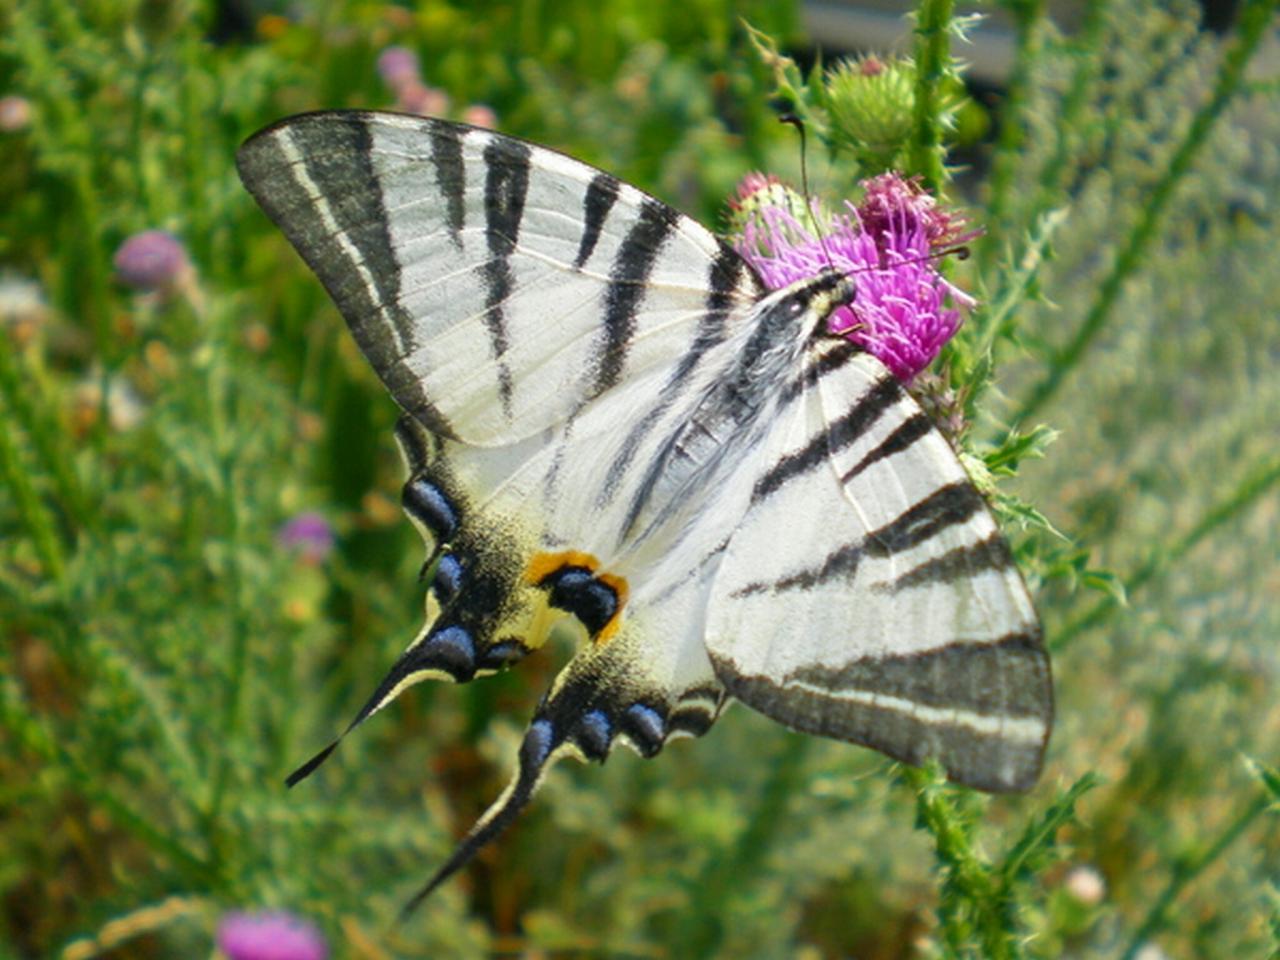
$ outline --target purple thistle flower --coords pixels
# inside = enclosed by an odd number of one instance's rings
[[[249,913],[235,912],[226,915],[218,925],[217,945],[230,960],[326,960],[327,946],[318,929],[310,922],[283,912]]]
[[[833,267],[854,278],[857,292],[852,304],[835,309],[828,321],[829,332],[844,335],[878,358],[902,383],[908,383],[929,365],[961,325],[961,308],[970,308],[977,302],[942,277],[932,260],[931,223],[937,236],[955,237],[955,231],[938,233],[935,219],[922,212],[933,209],[918,202],[919,194],[870,181],[866,185],[871,205],[855,207],[846,201],[847,213],[821,218],[815,208],[814,219],[826,223],[821,241],[793,214],[794,204],[779,204],[772,194],[748,213],[735,245],[771,291]],[[892,202],[915,197],[914,204]],[[899,185],[907,183],[892,175]]]
[[[378,57],[376,67],[381,78],[391,91],[398,94],[407,87],[420,82],[419,63],[417,55],[407,48],[400,46],[392,46],[383,50]]]
[[[898,173],[890,172],[863,181],[864,197],[858,208],[859,219],[867,231],[874,235],[881,235],[890,228],[889,221],[904,217],[912,228],[921,227],[926,233],[930,246],[935,249],[967,243],[982,234],[981,230],[963,230],[967,218],[939,206],[935,198],[921,185],[918,177],[902,178]]]
[[[335,546],[335,536],[331,524],[318,512],[304,512],[292,518],[279,528],[276,535],[277,543],[283,548],[295,551],[308,563],[318,564],[325,560]]]
[[[160,230],[148,230],[129,237],[116,251],[113,261],[119,280],[127,286],[144,291],[166,291],[174,289],[190,275],[191,267],[185,248],[173,234]]]

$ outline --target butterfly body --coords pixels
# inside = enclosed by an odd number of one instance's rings
[[[602,760],[619,741],[650,757],[672,736],[704,734],[731,696],[797,729],[869,745],[910,763],[937,757],[954,780],[990,790],[1026,789],[1038,774],[1051,716],[1049,672],[1034,611],[995,522],[944,438],[880,361],[824,330],[830,312],[853,297],[853,282],[830,271],[769,294],[743,259],[695,222],[607,174],[535,144],[447,122],[383,114],[344,112],[293,117],[251,138],[238,156],[243,181],[329,289],[361,348],[403,411],[396,433],[408,469],[403,505],[428,544],[427,623],[347,729],[351,729],[420,678],[467,681],[507,666],[542,646],[551,627],[565,621],[580,633],[580,648],[539,704],[522,743],[516,777],[426,889],[446,877],[514,818],[556,756]],[[333,744],[291,777],[296,783],[329,754]]]

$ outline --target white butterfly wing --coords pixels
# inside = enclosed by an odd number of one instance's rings
[[[517,776],[426,889],[450,875],[527,804],[547,765],[565,754],[601,761],[618,741],[650,757],[671,737],[708,730],[726,700],[702,643],[712,564],[690,573],[690,553],[673,553],[657,519],[639,533],[630,528],[663,513],[645,472],[741,344],[744,319],[763,292],[746,264],[700,225],[641,192],[563,155],[506,136],[446,122],[390,115],[346,112],[293,117],[249,139],[238,158],[242,179],[330,291],[366,355],[404,411],[396,433],[409,471],[403,506],[428,543],[428,621],[347,727],[347,733],[416,682],[430,678],[463,682],[499,670],[542,645],[555,623],[576,619],[584,643],[537,709],[521,751]],[[331,754],[336,740],[291,775],[291,784],[309,775]]]
[[[767,471],[757,479],[751,506],[729,543],[713,590],[706,643],[718,675],[733,697],[793,728],[870,746],[914,765],[936,757],[955,781],[991,791],[1026,790],[1037,778],[1053,712],[1049,667],[1034,609],[996,523],[945,439],[887,370],[871,356],[859,353],[812,376],[803,406],[789,422],[776,425]],[[837,360],[844,347],[821,347]]]
[[[997,790],[1028,786],[1039,766],[1049,715],[1048,665],[1025,591],[990,517],[947,445],[881,366],[844,341],[805,342],[845,291],[833,272],[767,298],[746,262],[696,222],[591,166],[514,138],[449,122],[378,113],[344,112],[292,117],[250,138],[237,157],[242,179],[326,286],[372,365],[406,414],[396,430],[409,472],[402,501],[428,546],[428,621],[359,712],[348,731],[422,678],[464,681],[500,669],[542,645],[554,623],[575,620],[583,644],[540,703],[524,739],[515,778],[422,893],[428,893],[517,815],[554,759],[566,754],[601,761],[619,741],[650,757],[673,735],[704,733],[731,694],[789,726],[870,745],[911,762],[937,755],[957,781]],[[336,741],[289,778],[296,783],[328,757]]]
[[[561,422],[621,381],[655,369],[670,371],[723,335],[724,313],[734,305],[745,310],[762,292],[741,259],[692,219],[606,173],[551,150],[503,135],[444,121],[382,113],[344,111],[292,117],[255,135],[239,150],[238,165],[245,184],[323,282],[344,315],[359,345],[400,406],[437,435],[487,447],[512,443]]]

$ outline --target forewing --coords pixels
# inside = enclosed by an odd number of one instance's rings
[[[239,150],[238,167],[246,186],[323,282],[346,319],[360,347],[401,407],[437,435],[487,447],[514,443],[563,421],[624,379],[655,370],[674,372],[682,357],[694,356],[723,335],[723,315],[732,305],[746,306],[760,295],[759,284],[741,259],[693,220],[614,177],[564,155],[502,134],[440,120],[352,111],[304,115],[283,121],[255,135]]]
[[[997,524],[944,437],[886,369],[872,357],[827,341],[811,361],[805,400],[796,416],[776,426],[768,467],[755,483],[751,506],[729,543],[713,590],[706,643],[717,673],[733,697],[793,728],[866,745],[912,764],[936,757],[956,782],[991,791],[1026,790],[1038,776],[1053,709],[1049,665],[1035,612]]]

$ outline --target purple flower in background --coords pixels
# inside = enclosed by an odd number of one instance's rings
[[[113,261],[119,280],[127,286],[144,291],[169,291],[189,278],[191,267],[185,248],[173,234],[159,230],[148,230],[129,237],[116,252]]]
[[[283,912],[243,913],[228,913],[219,924],[217,934],[217,945],[230,960],[325,960],[328,951],[325,942],[318,929],[312,923]]]
[[[418,57],[409,49],[399,46],[392,46],[383,50],[377,60],[377,70],[382,80],[391,91],[398,94],[407,87],[420,82],[419,65]]]
[[[834,311],[828,322],[829,332],[844,335],[878,358],[901,382],[908,383],[929,365],[960,326],[960,308],[970,308],[977,302],[944,279],[930,258],[937,239],[952,243],[960,238],[953,216],[935,212],[934,199],[893,173],[864,183],[868,198],[858,208],[846,202],[846,214],[804,216],[803,206],[797,211],[794,197],[779,201],[777,183],[755,176],[753,183],[769,185],[756,204],[744,185],[738,204],[744,215],[735,248],[750,262],[769,289],[778,289],[832,267],[855,278],[855,301]],[[821,241],[817,238],[813,222],[819,216],[824,225]]]
[[[329,522],[318,512],[304,512],[294,517],[282,525],[277,532],[277,541],[282,548],[296,551],[306,562],[318,564],[327,558],[332,551],[335,543],[335,535]]]

